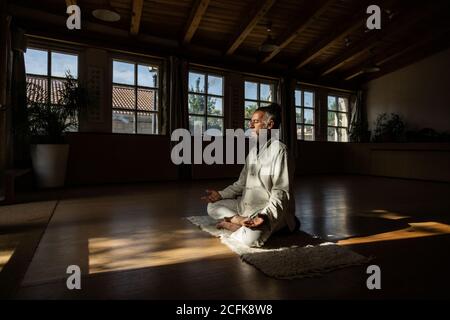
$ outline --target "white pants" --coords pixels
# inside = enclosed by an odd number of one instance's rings
[[[231,238],[232,238],[250,247],[261,247],[270,236],[271,234],[270,227],[267,221],[261,229],[251,229],[243,226],[231,234]],[[213,203],[209,203],[207,209],[208,215],[213,218],[217,220],[222,220],[225,218],[230,218],[238,214],[238,203],[239,199],[225,199]]]

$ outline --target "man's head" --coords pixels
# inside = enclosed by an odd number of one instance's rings
[[[281,106],[275,103],[270,104],[270,105],[258,108],[253,114],[250,123],[250,127],[256,135],[260,135],[259,134],[260,129],[278,129],[281,123]]]

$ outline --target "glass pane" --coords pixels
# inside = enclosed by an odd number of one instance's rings
[[[134,112],[123,111],[113,110],[113,124],[112,129],[114,133],[135,133],[135,116]]]
[[[153,66],[143,65],[138,65],[138,85],[140,86],[153,87],[158,87],[158,68]]]
[[[211,94],[223,96],[223,78],[221,77],[214,76],[208,75],[208,93]]]
[[[250,127],[250,119],[245,119],[244,122],[244,131],[248,130]]]
[[[48,60],[47,51],[31,49],[27,49],[25,55],[25,67],[26,73],[40,75],[47,75],[48,71],[47,60]]]
[[[328,139],[326,140],[331,141],[337,141],[337,129],[335,128],[328,128]]]
[[[302,118],[301,111],[302,113],[302,108],[296,108],[296,123],[302,123]]]
[[[191,116],[190,114],[189,119],[189,127],[191,134],[198,133],[203,133],[205,126],[205,117],[201,116]]]
[[[304,140],[313,141],[314,139],[314,127],[312,126],[305,125],[304,128]]]
[[[53,104],[60,104],[62,105],[66,103],[63,98],[62,92],[64,88],[66,81],[58,79],[51,79],[51,96],[50,96],[52,105]]]
[[[348,121],[347,117],[348,117],[346,113],[339,113],[338,116],[338,126],[342,126],[347,127],[348,125]]]
[[[254,112],[257,108],[257,103],[255,102],[249,101],[245,101],[245,110],[244,117],[247,118],[251,118]]]
[[[253,82],[245,81],[245,99],[250,99],[257,100],[257,83]]]
[[[267,101],[273,101],[274,99],[273,89],[273,85],[267,84],[261,84],[260,87],[260,100]]]
[[[216,129],[208,132],[209,135],[222,135],[223,133],[223,118],[218,118],[208,117],[207,120],[207,128],[208,130],[212,129]],[[220,134],[216,131],[220,131]]]
[[[223,113],[223,103],[222,98],[210,97],[208,97],[208,101],[207,105],[208,109],[208,114],[211,115],[222,115]]]
[[[52,52],[51,55],[51,75],[58,77],[65,77],[69,72],[72,77],[76,79],[78,75],[78,56],[76,55],[67,54]]]
[[[301,106],[302,100],[301,102],[301,97],[302,91],[300,90],[295,90],[295,106]]]
[[[314,106],[314,99],[313,94],[314,93],[305,91],[304,94],[304,106],[307,107],[313,108]]]
[[[145,89],[139,88],[137,91],[138,98],[138,102],[137,107],[139,110],[152,111],[158,111],[157,107],[155,99],[157,96],[157,90]]]
[[[337,116],[335,112],[328,112],[328,125],[331,126],[337,126]]]
[[[48,95],[48,82],[46,77],[42,77],[26,75],[27,87],[27,97],[28,101],[36,102],[40,102],[43,103],[47,101]]]
[[[302,125],[297,125],[297,139],[302,139]]]
[[[305,124],[309,124],[313,125],[314,123],[314,110],[310,109],[304,109],[304,122]]]
[[[135,89],[133,88],[115,85],[113,85],[113,89],[112,102],[113,108],[130,109],[134,109],[136,108],[135,99]]]
[[[138,113],[137,118],[138,123],[137,124],[137,132],[141,134],[156,134],[157,132],[157,120],[156,122],[157,115],[153,113]]]
[[[205,75],[199,73],[189,72],[189,84],[188,84],[190,92],[194,92],[205,93]]]
[[[347,129],[343,128],[339,128],[338,131],[338,141],[344,142],[348,142],[348,138]]]
[[[204,114],[205,112],[205,96],[194,94],[189,94],[188,105],[188,107],[189,113],[200,114]]]
[[[117,61],[113,61],[113,82],[123,84],[134,85],[135,83],[134,64]]]
[[[339,111],[342,111],[347,112],[348,110],[348,100],[345,98],[338,98]]]
[[[333,96],[328,96],[328,110],[337,110],[336,98]]]

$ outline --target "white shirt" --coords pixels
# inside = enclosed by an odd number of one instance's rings
[[[249,152],[244,166],[237,181],[223,190],[219,192],[223,199],[233,199],[241,196],[240,200],[238,204],[239,215],[247,217],[251,217],[260,214],[266,215],[269,219],[271,230],[276,231],[287,225],[291,231],[295,229],[295,205],[294,198],[292,194],[292,171],[290,168],[287,149],[285,145],[279,140],[271,139],[261,148],[258,155],[256,147],[252,148]]]

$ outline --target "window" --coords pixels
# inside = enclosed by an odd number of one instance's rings
[[[57,106],[61,101],[62,96],[61,92],[63,89],[66,77],[69,73],[76,81],[78,78],[78,55],[70,53],[61,52],[44,49],[38,49],[28,48],[25,54],[25,64],[27,87],[27,98],[32,101],[40,101],[44,103],[50,103]],[[76,131],[78,128],[69,128],[69,131]]]
[[[272,83],[268,83],[252,81],[245,81],[244,86],[245,105],[244,106],[244,118],[245,120],[244,127],[246,131],[249,127],[249,122],[254,111],[258,108],[262,106],[268,105],[275,101],[275,85]]]
[[[328,141],[343,142],[348,142],[348,114],[349,110],[348,105],[348,99],[343,97],[328,95]]]
[[[297,89],[295,92],[296,123],[297,127],[297,139],[307,140],[312,141],[315,139],[314,134],[314,126],[315,120],[314,116],[315,100],[315,96],[314,92]]]
[[[158,134],[159,114],[159,67],[155,65],[145,64],[140,64],[132,62],[113,60],[112,110],[112,132],[117,133]]]
[[[191,134],[195,132],[204,132],[206,129],[210,135],[223,135],[224,131],[224,113],[223,109],[224,101],[224,80],[222,76],[194,71],[189,71],[188,92],[188,100],[189,122],[189,126]]]

